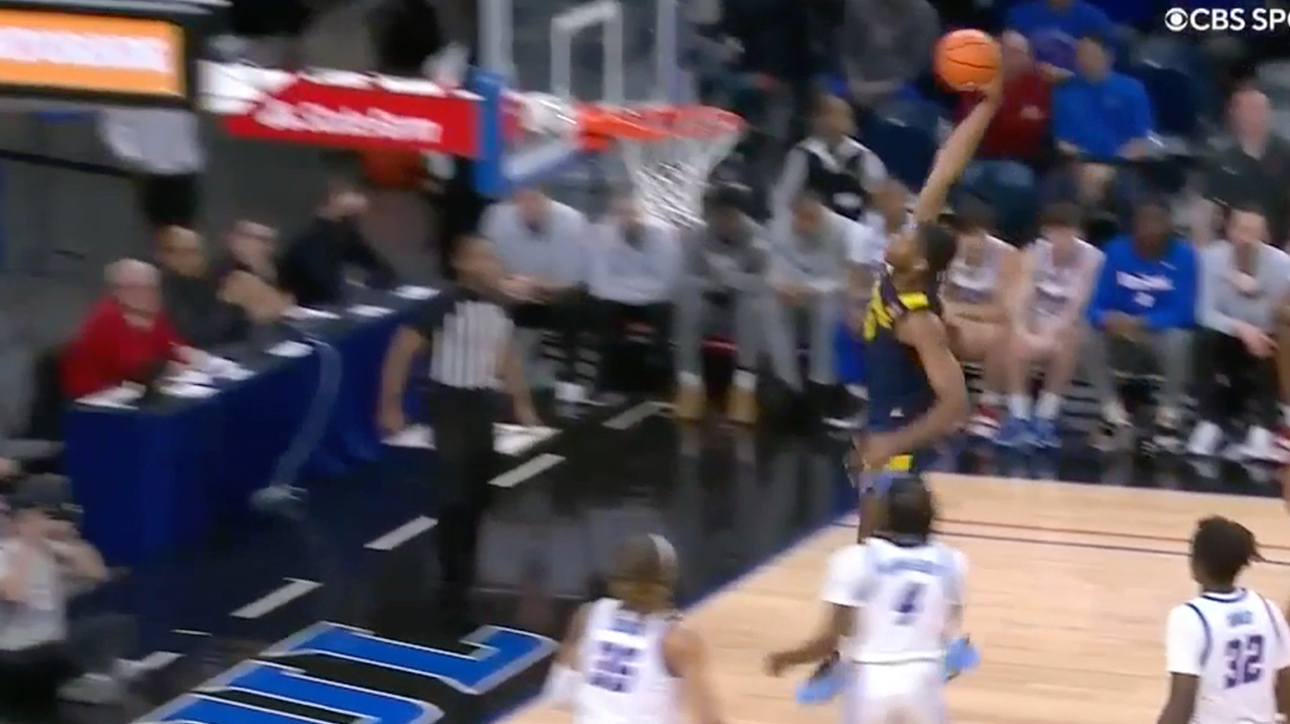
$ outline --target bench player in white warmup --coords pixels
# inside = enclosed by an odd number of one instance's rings
[[[680,724],[683,707],[692,711],[692,724],[722,724],[712,686],[706,646],[697,633],[683,626],[672,602],[677,575],[676,553],[670,543],[660,535],[641,535],[627,540],[618,551],[609,597],[584,605],[576,614],[559,649],[547,682],[545,695],[549,703],[571,708],[575,724]]]
[[[939,724],[943,718],[943,698],[947,651],[958,633],[963,607],[966,558],[960,551],[931,539],[937,511],[933,494],[918,477],[895,481],[885,497],[887,512],[881,528],[863,543],[842,548],[831,556],[822,595],[827,608],[823,625],[814,638],[793,649],[769,655],[766,670],[776,677],[789,667],[815,663],[832,655],[842,641],[844,676],[843,700],[844,724]]]
[[[1191,570],[1201,595],[1175,607],[1167,617],[1166,656],[1170,680],[1169,693],[1156,724],[1272,724],[1290,711],[1290,630],[1282,611],[1257,592],[1235,586],[1237,577],[1257,555],[1256,539],[1246,527],[1220,516],[1201,519],[1191,540]]]

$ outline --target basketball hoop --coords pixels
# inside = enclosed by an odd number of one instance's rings
[[[616,143],[645,215],[682,228],[693,228],[703,223],[703,195],[710,173],[734,148],[742,134],[744,122],[740,116],[716,107],[699,105],[619,107],[592,105],[581,108],[578,119],[585,149],[600,151]]]

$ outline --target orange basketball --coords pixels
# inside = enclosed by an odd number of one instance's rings
[[[976,29],[962,29],[946,34],[939,41],[934,52],[934,65],[937,76],[947,85],[957,91],[969,91],[981,88],[992,80],[999,71],[1001,63],[1001,50],[999,45],[990,35]]]
[[[423,155],[414,151],[388,150],[369,150],[362,154],[364,171],[367,182],[377,188],[396,189],[416,189],[425,173]]]

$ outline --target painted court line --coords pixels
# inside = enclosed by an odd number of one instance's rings
[[[166,667],[183,657],[181,653],[162,651],[158,651],[149,654],[143,658],[136,661],[134,666],[143,671],[156,671]]]
[[[437,524],[438,520],[424,516],[420,516],[388,532],[366,544],[365,548],[370,550],[389,551],[434,528]]]
[[[322,583],[302,579],[288,578],[286,583],[274,591],[230,613],[231,617],[246,619],[257,619],[296,599],[301,597],[320,587]]]
[[[494,486],[504,488],[512,488],[561,463],[565,460],[563,456],[547,453],[538,456],[511,470],[495,477],[489,483]]]
[[[661,411],[661,406],[655,402],[642,402],[607,420],[602,425],[607,428],[621,431],[633,427],[649,417]]]

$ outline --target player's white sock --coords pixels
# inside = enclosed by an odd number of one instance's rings
[[[1009,396],[1009,411],[1012,416],[1021,420],[1025,420],[1029,418],[1030,414],[1030,401],[1029,397],[1023,394],[1013,394]]]
[[[1058,415],[1062,400],[1061,396],[1051,392],[1043,392],[1038,399],[1036,406],[1035,413],[1037,417],[1043,420],[1054,420]]]

